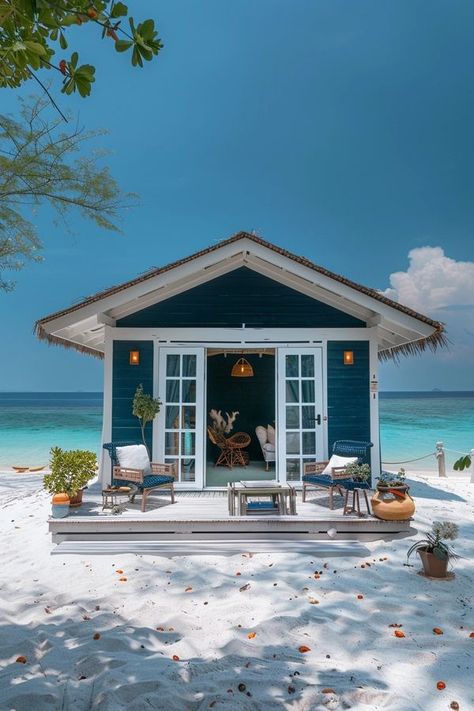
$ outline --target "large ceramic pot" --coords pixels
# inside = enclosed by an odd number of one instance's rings
[[[83,491],[81,488],[76,494],[70,497],[70,504],[69,504],[71,508],[76,508],[81,506],[83,497]]]
[[[402,488],[384,487],[379,488],[371,499],[373,514],[378,518],[384,520],[407,520],[411,519],[415,511],[415,503],[409,494],[406,486]]]
[[[432,553],[428,552],[426,548],[416,550],[420,557],[422,562],[425,575],[430,577],[441,578],[447,577],[448,559],[443,560],[438,558]]]

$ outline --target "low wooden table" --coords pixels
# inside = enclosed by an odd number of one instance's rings
[[[265,482],[250,482],[249,483],[237,482],[228,484],[228,502],[229,514],[233,516],[237,515],[244,516],[253,510],[257,513],[271,513],[274,511],[280,515],[296,515],[296,492],[294,488],[288,484],[284,485],[274,482]],[[249,501],[250,498],[262,498],[268,500],[261,502]]]

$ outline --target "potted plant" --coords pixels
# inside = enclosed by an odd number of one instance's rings
[[[370,480],[371,470],[369,464],[366,463],[362,464],[355,462],[354,463],[348,464],[345,468],[345,474],[352,478],[352,480],[359,483],[364,484]]]
[[[394,490],[400,492],[408,492],[409,487],[406,483],[406,473],[403,467],[396,473],[382,471],[381,475],[378,477],[377,490],[382,492],[386,492],[390,490]]]
[[[458,526],[452,522],[443,522],[435,521],[432,525],[432,531],[426,534],[426,538],[416,542],[411,546],[407,553],[407,564],[412,553],[416,551],[420,556],[422,562],[425,575],[429,577],[444,578],[447,576],[447,569],[449,561],[458,558],[449,545],[443,542],[447,540],[455,540],[458,536]]]
[[[371,500],[374,515],[383,520],[409,520],[413,515],[415,511],[415,504],[409,493],[409,487],[405,481],[406,475],[405,470],[402,468],[396,473],[387,472],[383,471],[378,479],[375,493]]]
[[[132,412],[139,420],[143,444],[147,447],[145,436],[145,432],[146,424],[152,421],[159,412],[162,404],[159,398],[154,398],[149,394],[144,392],[143,386],[141,383],[137,388],[134,396]]]
[[[69,503],[71,507],[77,507],[81,505],[82,501],[82,493],[83,489],[96,472],[97,461],[96,456],[93,452],[85,450],[64,450],[58,447],[53,447],[51,450],[50,473],[44,476],[44,486],[52,495],[65,494],[69,497]]]

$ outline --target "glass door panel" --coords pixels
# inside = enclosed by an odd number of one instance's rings
[[[300,482],[303,474],[303,466],[306,461],[322,460],[323,456],[322,397],[322,360],[320,348],[308,349],[295,349],[279,348],[278,353],[278,398],[279,466],[280,480],[291,482]]]
[[[159,376],[161,393],[164,400],[160,417],[159,449],[162,459],[167,463],[174,463],[177,475],[177,483],[190,484],[202,487],[203,458],[203,414],[204,368],[204,349],[174,349],[160,348]]]

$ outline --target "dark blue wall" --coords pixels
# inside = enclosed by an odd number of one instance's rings
[[[112,441],[141,443],[141,432],[138,419],[132,413],[132,403],[137,386],[141,383],[146,393],[153,394],[153,341],[114,341],[113,348],[113,378],[112,391],[113,395],[112,410]],[[129,353],[132,349],[140,352],[140,365],[129,365]],[[152,442],[152,426],[150,422],[146,428],[146,439],[150,453]]]
[[[161,326],[180,327],[240,327],[244,323],[249,327],[294,327],[365,327],[366,323],[337,309],[322,303],[247,268],[243,267],[154,305],[118,320],[116,326],[155,327]]]
[[[369,354],[369,341],[329,341],[327,347],[328,399],[328,449],[330,454],[334,440],[349,439],[371,441],[370,433]],[[343,353],[346,349],[354,352],[354,365],[343,365]]]

